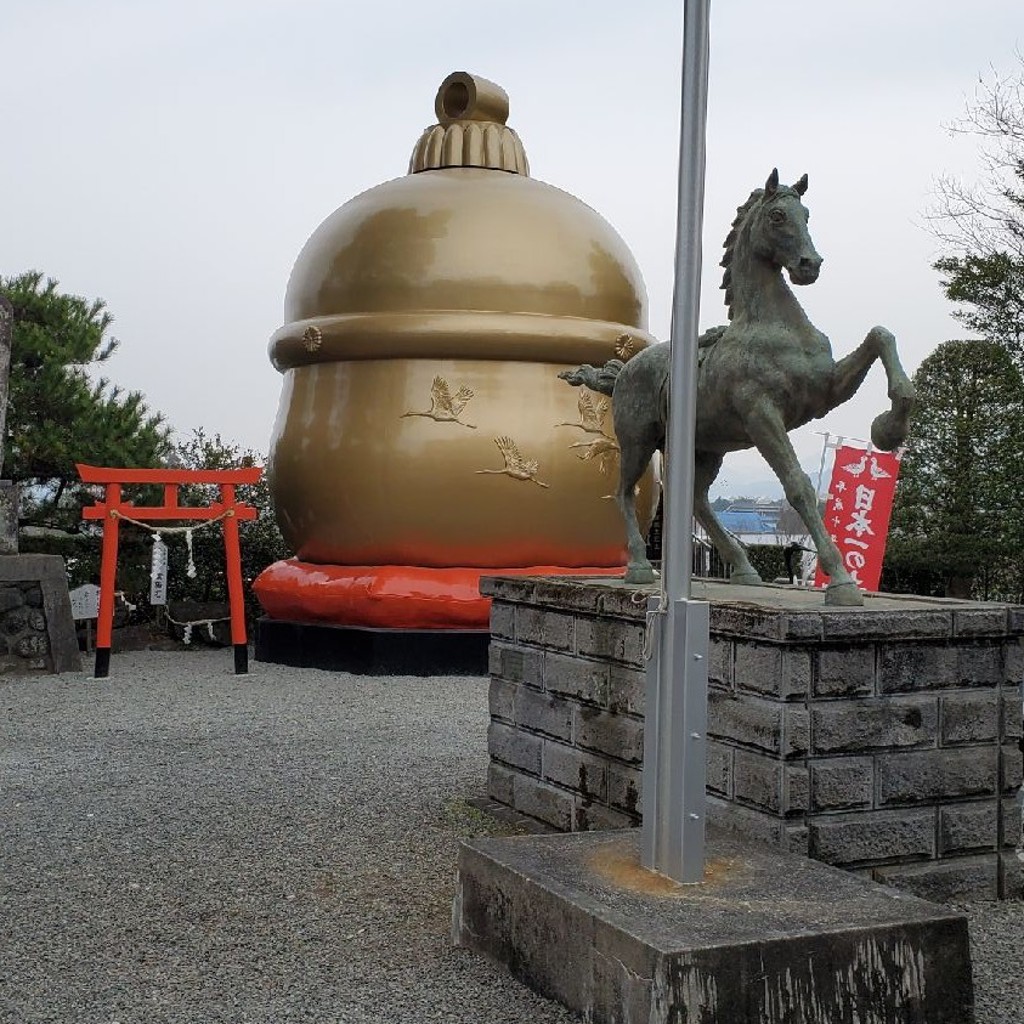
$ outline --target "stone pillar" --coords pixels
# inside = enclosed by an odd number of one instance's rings
[[[11,555],[17,555],[19,551],[19,517],[20,489],[19,485],[8,480],[0,480],[0,556]]]
[[[0,295],[0,476],[2,472],[6,441],[6,419],[9,383],[9,377],[13,332],[13,308],[6,296]],[[18,520],[20,493],[18,486],[10,481],[0,479],[0,555],[18,554]]]
[[[2,476],[4,454],[6,442],[6,417],[9,388],[9,376],[12,348],[14,311],[10,300],[4,295],[0,293],[0,476]]]

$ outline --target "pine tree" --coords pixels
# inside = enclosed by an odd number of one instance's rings
[[[1024,381],[1004,346],[989,341],[948,341],[924,360],[914,377],[918,397],[897,492],[886,559],[887,587],[963,597],[988,597],[1011,594],[1020,588],[1021,547],[1024,534],[1018,488],[1024,466]]]
[[[0,290],[10,299],[14,314],[4,475],[23,484],[23,521],[30,523],[76,531],[80,503],[70,499],[77,486],[76,462],[115,466],[158,466],[169,450],[168,433],[161,416],[150,414],[139,392],[125,392],[103,379],[91,380],[89,370],[110,360],[119,343],[106,335],[112,320],[103,302],[60,293],[57,282],[34,271],[0,281]]]

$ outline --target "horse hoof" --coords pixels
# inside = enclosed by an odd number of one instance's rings
[[[825,606],[854,607],[863,606],[864,602],[862,593],[856,584],[851,582],[828,585],[825,592]]]
[[[748,585],[755,586],[762,585],[763,581],[759,574],[756,572],[750,572],[732,573],[729,578],[730,584],[737,585]]]
[[[625,583],[640,585],[650,584],[655,582],[656,577],[653,567],[649,565],[628,566],[623,578]]]
[[[892,451],[899,447],[906,438],[908,425],[906,420],[894,415],[890,410],[880,414],[873,420],[870,433],[872,442],[876,448],[885,451]]]

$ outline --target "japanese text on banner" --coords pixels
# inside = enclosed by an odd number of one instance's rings
[[[844,445],[837,448],[823,521],[829,535],[838,548],[845,568],[861,589],[873,591],[878,589],[899,467],[898,454],[864,450]],[[815,579],[815,586],[825,586],[829,577],[822,572],[820,562]]]

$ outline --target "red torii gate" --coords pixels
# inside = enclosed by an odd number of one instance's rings
[[[105,678],[109,673],[120,519],[143,523],[151,521],[174,520],[206,522],[223,521],[231,629],[235,674],[245,674],[249,670],[238,525],[240,520],[254,520],[259,510],[235,498],[235,485],[257,483],[262,473],[261,467],[219,470],[152,469],[95,467],[78,463],[76,467],[82,482],[105,486],[105,499],[83,509],[83,519],[103,521],[101,575],[96,640],[95,678]],[[220,486],[220,501],[205,507],[180,506],[178,502],[178,487],[185,484],[214,484]],[[138,506],[122,499],[121,488],[123,484],[162,485],[164,489],[163,505],[158,506]]]

